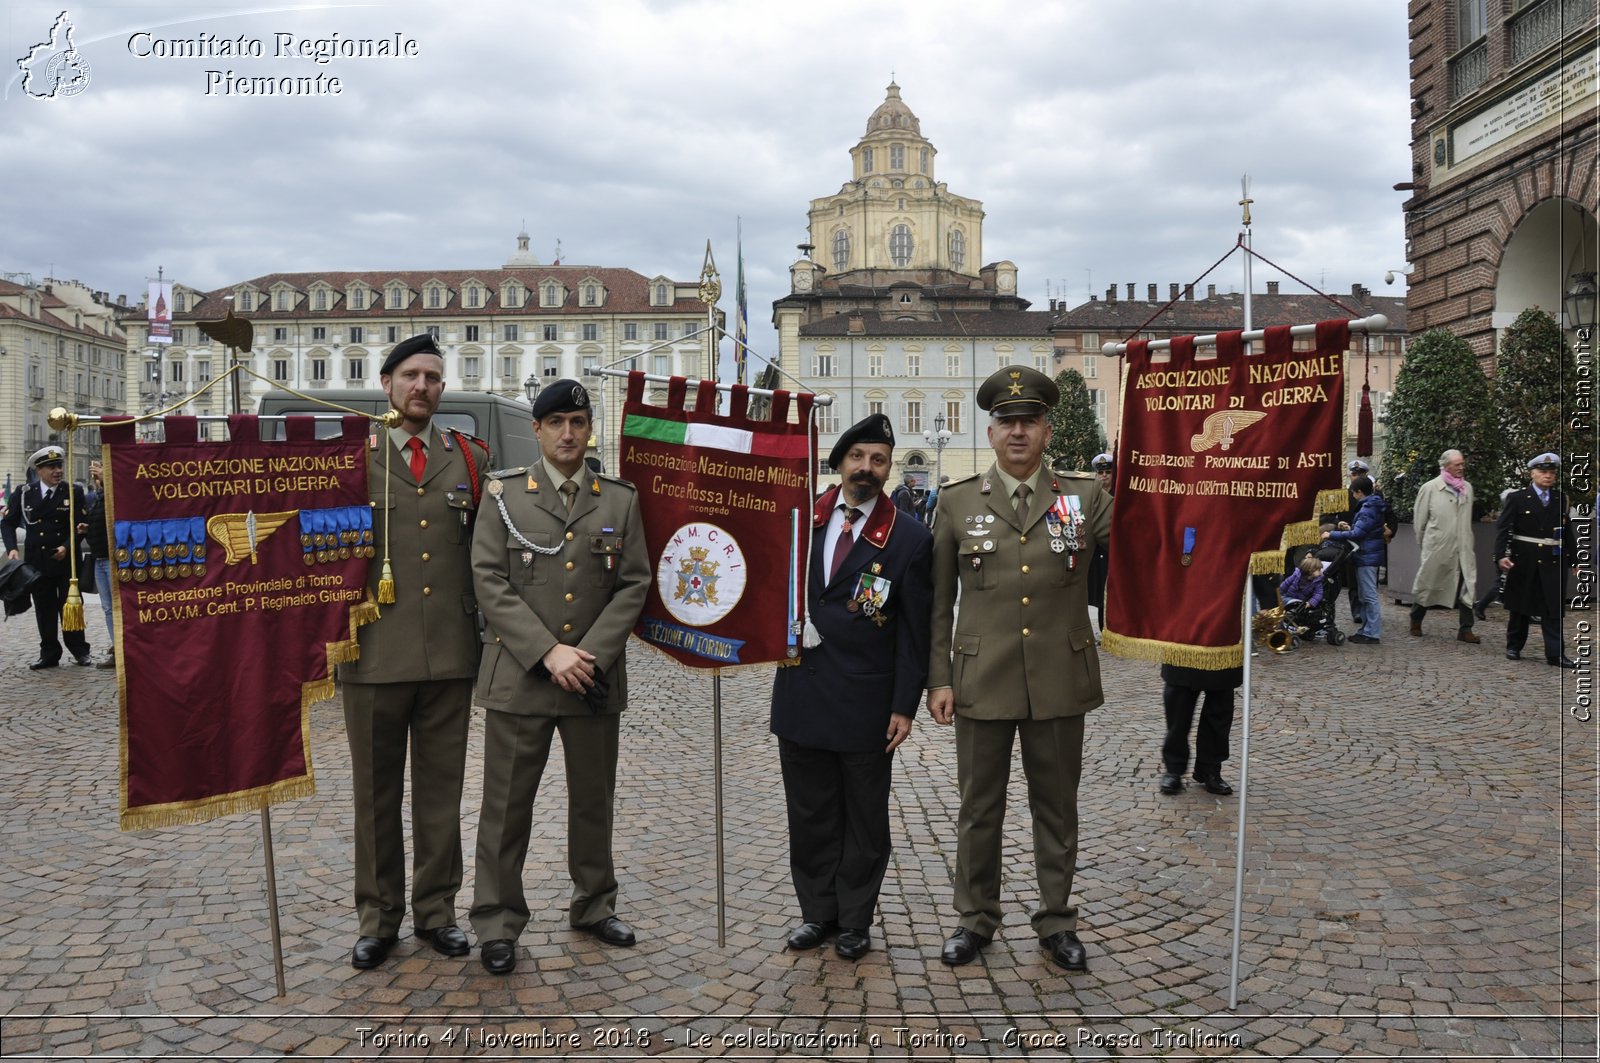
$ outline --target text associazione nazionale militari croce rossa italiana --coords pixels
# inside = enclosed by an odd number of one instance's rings
[[[304,36],[289,32],[276,32],[263,36],[224,36],[204,31],[188,36],[165,36],[146,30],[129,35],[127,51],[137,59],[152,61],[206,59],[225,60],[231,65],[203,70],[203,94],[210,96],[329,96],[342,94],[345,80],[330,67],[335,62],[414,59],[421,53],[417,39],[398,32],[372,37],[359,37],[333,33],[323,36]],[[253,73],[242,64],[267,60],[302,60],[313,64],[314,71],[303,74]]]

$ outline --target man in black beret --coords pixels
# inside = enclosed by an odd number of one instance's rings
[[[828,458],[842,480],[816,501],[807,585],[807,624],[801,661],[777,669],[772,695],[771,730],[777,736],[788,813],[791,873],[803,920],[787,937],[789,949],[815,949],[837,932],[836,951],[841,958],[856,960],[871,948],[870,929],[891,850],[888,804],[894,751],[910,733],[926,680],[931,616],[931,535],[924,525],[892,504],[882,490],[892,470],[894,435],[888,417],[873,413],[842,434]]]
[[[575,380],[560,380],[544,388],[533,408],[534,428],[543,457],[533,465],[493,473],[473,546],[473,573],[477,599],[486,621],[477,700],[485,707],[484,786],[475,858],[474,902],[469,916],[481,945],[481,963],[491,974],[508,975],[517,964],[516,942],[531,919],[523,879],[534,805],[553,739],[559,732],[568,789],[568,867],[573,882],[567,918],[571,927],[611,946],[632,947],[637,935],[616,915],[618,892],[612,837],[621,714],[627,706],[626,643],[645,602],[651,573],[637,492],[631,483],[592,471],[584,460],[592,426],[589,392]]]
[[[455,900],[463,879],[460,816],[472,690],[479,652],[472,595],[470,560],[474,483],[490,461],[486,446],[457,432],[440,429],[432,420],[445,388],[443,356],[434,340],[424,333],[396,345],[382,364],[380,382],[402,423],[376,432],[368,463],[369,493],[381,517],[386,513],[395,602],[381,605],[379,620],[358,628],[359,659],[338,666],[352,766],[355,896],[360,935],[351,953],[351,966],[365,970],[385,962],[407,914],[402,808],[408,746],[411,759],[414,870],[409,908],[416,937],[446,956],[465,955],[471,946],[457,924]],[[383,565],[369,565],[369,597],[377,602]]]

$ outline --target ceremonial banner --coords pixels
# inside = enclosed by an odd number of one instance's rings
[[[345,416],[341,438],[318,440],[312,418],[288,418],[283,441],[262,441],[255,416],[230,417],[228,442],[198,441],[195,417],[166,417],[166,443],[136,442],[132,423],[102,424],[108,518],[112,533],[121,741],[121,828],[131,830],[202,821],[315,793],[309,742],[308,706],[334,694],[332,664],[356,657],[356,626],[376,617],[376,607],[364,601],[368,560],[381,548],[382,528],[373,528],[366,473],[367,418]]]
[[[635,634],[690,667],[712,668],[799,659],[811,514],[815,432],[811,421],[812,395],[776,392],[770,422],[747,418],[748,388],[734,386],[729,415],[715,415],[715,384],[701,381],[693,412],[684,409],[687,380],[675,376],[669,385],[665,407],[643,402],[643,374],[630,373],[621,439],[621,476],[637,486],[655,576]],[[798,424],[786,423],[791,399],[797,404]]]
[[[1207,669],[1239,666],[1243,660],[1241,598],[1246,572],[1281,574],[1288,547],[1318,542],[1317,514],[1347,509],[1347,494],[1340,486],[1344,366],[1348,321],[1318,323],[1315,350],[1295,351],[1289,327],[1266,329],[1263,354],[1245,357],[1240,331],[1218,335],[1216,359],[1196,359],[1193,336],[1172,339],[1170,362],[1153,362],[1146,342],[1129,343],[1107,586],[1106,649],[1119,655]]]

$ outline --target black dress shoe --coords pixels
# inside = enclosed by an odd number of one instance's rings
[[[1159,792],[1166,795],[1175,795],[1181,793],[1185,788],[1182,778],[1178,774],[1167,772],[1160,776],[1158,784]]]
[[[440,927],[425,929],[417,929],[415,933],[417,938],[426,942],[437,952],[446,956],[465,956],[471,951],[467,936],[455,924]]]
[[[804,922],[790,932],[786,940],[787,949],[798,951],[810,950],[821,946],[838,928],[837,923],[831,920],[823,923],[813,922]]]
[[[351,951],[350,962],[353,967],[359,969],[371,969],[383,963],[399,939],[394,936],[385,937],[361,936]]]
[[[1520,650],[1508,649],[1505,656],[1507,660],[1518,661],[1521,659],[1521,654]]]
[[[40,670],[57,667],[59,666],[59,660],[49,660],[41,659],[29,665],[30,670]]]
[[[853,961],[863,957],[871,948],[870,929],[841,928],[835,946],[835,951],[840,958]]]
[[[1049,953],[1052,961],[1067,971],[1082,972],[1087,970],[1086,952],[1075,932],[1063,930],[1044,938],[1040,942],[1042,948]]]
[[[1196,772],[1194,777],[1203,787],[1207,792],[1215,795],[1226,796],[1234,793],[1233,787],[1222,780],[1219,774],[1211,773],[1204,774]]]
[[[84,654],[80,655],[74,655],[74,662],[77,666],[86,667],[92,666],[94,662],[89,654]]]
[[[492,974],[504,976],[515,970],[517,960],[515,942],[509,939],[496,939],[482,944],[480,958],[483,966]]]
[[[1484,606],[1475,604],[1473,608],[1474,616],[1480,621],[1486,621],[1487,619],[1486,610]]]
[[[941,956],[944,963],[953,966],[970,964],[978,957],[980,950],[989,944],[991,939],[966,928],[958,928],[944,945]]]
[[[636,944],[636,937],[633,931],[617,917],[613,915],[593,923],[574,928],[589,934],[608,945],[630,947]]]
[[[1547,659],[1547,664],[1564,668],[1572,669],[1576,669],[1576,662],[1565,655],[1563,655],[1556,659]]]

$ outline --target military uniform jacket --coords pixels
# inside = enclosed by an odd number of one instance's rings
[[[47,578],[67,578],[71,560],[68,554],[57,560],[54,556],[57,547],[66,546],[70,554],[72,542],[69,536],[70,522],[66,481],[59,485],[48,502],[42,501],[42,483],[36,482],[14,488],[7,513],[0,525],[0,537],[7,551],[18,549],[17,529],[21,527],[26,532],[21,557]],[[77,520],[81,523],[87,521],[86,500],[81,488],[71,484]]]
[[[395,603],[379,606],[380,618],[357,629],[360,658],[339,666],[339,677],[348,682],[381,683],[470,678],[476,674],[479,652],[470,562],[473,503],[469,471],[455,439],[433,428],[422,483],[416,483],[405,457],[395,451],[386,430],[376,432],[377,448],[368,451],[369,492],[374,508],[373,532],[376,555],[369,563],[368,598],[375,603],[382,570],[386,514],[388,519],[388,547],[395,584]],[[487,452],[473,454],[479,469],[487,467]],[[385,490],[385,447],[387,453],[387,496]]]
[[[1559,487],[1551,487],[1548,505],[1540,502],[1536,491],[1530,486],[1509,494],[1504,501],[1497,528],[1494,550],[1496,560],[1509,555],[1515,566],[1507,573],[1502,600],[1508,610],[1528,615],[1559,615],[1564,569],[1572,563],[1573,540],[1565,519],[1566,505]],[[1520,540],[1514,536],[1560,542],[1561,546],[1540,545]]]
[[[890,714],[915,715],[925,687],[931,625],[931,535],[926,527],[894,506],[881,492],[870,516],[860,528],[835,578],[828,580],[823,561],[829,520],[839,501],[840,487],[834,486],[816,502],[807,595],[807,614],[823,642],[802,652],[800,664],[778,668],[772,694],[771,731],[780,737],[809,748],[845,752],[878,752],[884,749]],[[881,604],[866,599],[882,591]]]
[[[1089,473],[1036,477],[1028,515],[1020,525],[994,465],[986,474],[945,484],[933,533],[934,621],[928,687],[953,687],[956,712],[971,719],[1049,719],[1083,714],[1104,703],[1093,629],[1087,614],[1088,564],[1096,544],[1108,544],[1112,499]],[[1084,519],[1078,531],[1079,550],[1055,552],[1047,515],[1058,500],[1076,497]],[[960,588],[959,616],[954,615]]]
[[[490,709],[523,715],[546,716],[590,713],[586,700],[533,673],[545,654],[559,642],[592,652],[608,686],[607,713],[620,713],[626,705],[625,645],[644,605],[651,574],[637,492],[629,482],[583,471],[571,514],[567,514],[557,484],[547,483],[543,463],[493,474],[488,484],[473,543],[472,568],[479,605],[486,619],[484,654],[478,677],[477,700]],[[508,529],[496,497],[521,536],[537,548],[559,550],[548,555],[526,547]]]

